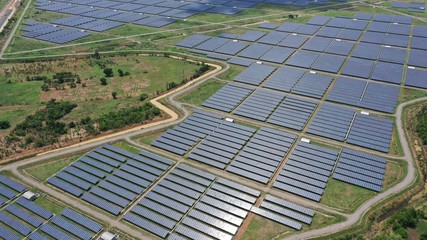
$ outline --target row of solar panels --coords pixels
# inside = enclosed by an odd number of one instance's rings
[[[53,185],[102,209],[114,215],[118,215],[171,166],[173,162],[153,154],[146,151],[142,151],[138,154],[131,153],[110,145],[105,145],[101,148],[98,148],[93,151],[88,153],[83,157],[49,179],[48,183]]]
[[[20,193],[21,193],[26,190],[26,187],[23,185],[5,176],[0,174],[0,206],[1,206],[7,202],[14,198]]]
[[[273,185],[276,188],[316,201],[320,201],[330,175],[332,171],[339,153],[339,152],[322,147],[300,142],[293,152],[289,159],[287,161]]]
[[[55,24],[71,27],[74,27],[86,30],[101,32],[114,28],[118,27],[123,25],[123,23],[116,22],[104,20],[99,20],[94,18],[71,16],[73,17],[68,17],[55,20],[50,23]]]
[[[185,238],[198,239],[207,239],[211,238],[222,239],[231,239],[237,232],[249,212],[260,195],[259,191],[247,187],[231,181],[220,178],[200,170],[195,169],[186,165],[179,165],[171,172],[134,207],[125,216],[125,220],[162,238],[175,239]],[[267,194],[265,201],[269,201],[270,205],[265,207],[271,209],[273,215],[280,215],[280,223],[298,230],[302,229],[302,223],[311,224],[314,211]]]
[[[89,36],[90,33],[75,29],[58,27],[50,24],[46,24],[32,21],[33,22],[25,22],[29,27],[22,28],[21,30],[27,32],[21,35],[24,37],[55,43],[62,44]]]
[[[79,239],[87,240],[91,239],[103,229],[102,225],[95,221],[85,216],[70,209],[65,209],[61,212],[61,216],[54,216],[54,214],[33,202],[21,197],[14,202],[6,206],[2,212],[0,212],[0,222],[9,228],[7,229],[1,226],[0,227],[0,238],[11,240],[16,239],[22,239],[22,237],[28,237],[28,239],[37,240],[45,240],[50,239],[46,236],[59,240],[80,238]]]
[[[353,150],[347,149],[343,149],[333,176],[333,178],[375,191],[380,192],[382,187],[385,172],[386,164],[386,159],[365,154]]]
[[[391,7],[394,8],[406,9],[410,11],[411,12],[415,12],[424,13],[425,11],[425,3],[423,2],[404,2],[394,1]]]
[[[227,168],[228,171],[247,178],[266,184],[272,177],[298,136],[282,131],[281,131],[265,127],[261,127],[245,146],[239,153]]]

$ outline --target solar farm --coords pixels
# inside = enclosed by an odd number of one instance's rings
[[[161,113],[147,120],[87,135],[83,123],[98,130],[97,117],[70,110],[74,126],[67,128],[76,138],[46,146],[42,153],[31,155],[29,162],[13,161],[0,166],[0,239],[50,240],[103,239],[112,234],[112,239],[228,240],[271,239],[309,239],[318,237],[332,239],[354,227],[379,203],[387,205],[386,199],[409,188],[408,175],[413,174],[407,150],[404,125],[400,124],[403,103],[427,96],[427,20],[424,3],[390,1],[370,3],[335,0],[102,0],[34,0],[29,3],[19,19],[0,57],[25,64],[39,54],[46,58],[37,63],[39,68],[25,69],[28,81],[40,90],[50,81],[32,79],[42,68],[53,74],[56,57],[73,58],[73,71],[79,67],[79,57],[90,59],[80,65],[90,66],[97,73],[105,73],[105,84],[97,76],[83,75],[84,87],[67,92],[66,96],[84,94],[81,100],[93,107],[93,112],[108,115],[104,107],[117,110],[149,103]],[[147,70],[141,56],[161,56],[183,63],[177,67],[167,60]],[[53,86],[37,95],[37,101],[66,94],[60,91],[73,87],[66,82],[63,88]],[[166,79],[166,90],[155,81],[166,68],[162,66],[170,63],[174,78]],[[113,61],[109,57],[121,54],[123,62]],[[23,67],[4,72],[12,76]],[[61,124],[72,125],[66,115]],[[137,76],[132,64],[141,66]],[[107,77],[106,67],[111,67],[112,75]],[[36,193],[34,200],[26,197],[31,192]],[[93,90],[95,82],[99,85],[99,92]],[[125,78],[140,80],[126,83]],[[101,103],[101,95],[109,98]],[[202,66],[209,69],[200,73]]]

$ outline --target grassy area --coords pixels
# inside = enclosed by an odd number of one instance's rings
[[[277,239],[292,235],[296,231],[292,229],[283,225],[267,219],[261,216],[255,215],[248,226],[241,239],[244,240],[264,240]],[[308,231],[319,228],[342,221],[343,219],[337,216],[329,215],[319,212],[317,212],[313,219],[313,223],[309,226],[303,223],[303,227],[302,231]]]
[[[64,207],[50,200],[45,197],[40,197],[35,200],[35,202],[36,204],[52,212],[57,215],[61,215],[60,214],[64,208]]]
[[[415,99],[427,96],[427,91],[418,89],[402,88],[401,89],[398,101],[399,104],[405,102]]]
[[[140,136],[137,138],[139,142],[147,145],[151,145],[151,143],[161,135],[165,132],[163,131],[159,131],[161,132],[156,132],[145,135]]]
[[[351,213],[355,211],[361,204],[372,197],[376,194],[375,192],[361,187],[350,184],[336,180],[331,178],[329,181],[322,198],[321,203],[337,209],[346,213]],[[386,167],[385,175],[383,183],[383,191],[389,188],[402,180],[402,179],[406,174],[406,163],[402,161],[394,162],[396,161],[388,161]]]
[[[219,75],[218,78],[226,80],[230,80],[230,81],[234,80],[235,77],[241,72],[246,69],[246,67],[234,65],[230,65],[230,68],[225,72]]]
[[[76,160],[80,157],[80,155],[76,155],[76,156],[69,157],[61,159],[54,161],[45,161],[41,162],[36,165],[31,165],[23,169],[26,172],[39,181],[42,182],[46,181],[47,179],[68,165]]]
[[[332,207],[340,210],[344,212],[352,212],[365,201],[375,195],[375,192],[368,190],[364,188],[353,185],[333,179],[330,179],[322,197],[321,203]]]
[[[190,104],[195,105],[200,105],[217,91],[223,87],[226,83],[216,80],[212,80],[204,83],[180,98],[179,101]]]
[[[394,126],[393,129],[393,133],[390,146],[390,150],[389,153],[390,153],[397,156],[403,156],[403,150],[401,145],[399,135],[396,126]]]
[[[166,89],[166,84],[172,82],[180,83],[182,79],[190,77],[199,68],[196,64],[171,58],[151,56],[140,56],[132,54],[125,56],[105,56],[96,61],[90,58],[82,58],[78,59],[70,58],[59,60],[29,63],[5,63],[0,66],[0,72],[11,71],[10,76],[0,76],[0,99],[1,120],[7,120],[14,124],[18,123],[40,106],[45,102],[53,98],[59,100],[75,102],[79,106],[62,120],[67,121],[78,121],[84,116],[95,118],[101,114],[121,108],[139,105],[139,97],[143,92],[151,96]],[[69,71],[79,76],[82,84],[77,84],[75,89],[64,83],[64,90],[51,89],[48,91],[41,91],[42,81],[26,81],[27,76],[45,76],[51,79],[54,72]],[[104,76],[103,70],[98,64],[104,64],[113,69],[115,76],[107,79],[108,85],[101,86],[99,79]],[[117,71],[119,69],[129,72],[130,76],[119,77]],[[117,99],[112,99],[111,92],[117,92]]]
[[[142,150],[124,141],[119,141],[112,144],[113,145],[119,148],[123,149],[132,153],[137,154]]]

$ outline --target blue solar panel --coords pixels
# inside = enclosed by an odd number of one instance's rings
[[[403,65],[398,64],[381,62],[377,62],[377,63],[374,68],[371,79],[375,80],[397,84],[400,84],[402,78],[403,70]]]
[[[410,50],[409,58],[408,61],[408,65],[420,67],[427,68],[427,58],[425,57],[427,53],[427,51],[425,50],[418,50],[412,49],[414,50]]]
[[[33,213],[34,213],[39,216],[46,220],[50,219],[53,215],[51,212],[37,205],[33,202],[21,197],[16,202],[16,203]]]
[[[408,68],[406,72],[406,77],[405,84],[406,86],[410,86],[422,88],[427,88],[427,72],[420,69],[418,69]]]
[[[342,71],[342,74],[352,76],[364,78],[369,78],[371,74],[373,68],[375,64],[375,61],[366,59],[354,58],[350,58],[345,65]]]

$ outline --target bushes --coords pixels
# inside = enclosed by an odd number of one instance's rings
[[[427,145],[427,106],[424,106],[418,114],[417,119],[418,117],[418,123],[416,127],[416,130],[418,135],[422,140],[424,145]]]
[[[6,129],[10,128],[11,125],[10,124],[8,121],[0,121],[0,129]]]
[[[133,107],[129,108],[121,109],[115,112],[111,112],[106,114],[101,115],[98,120],[99,130],[104,131],[115,129],[122,128],[128,125],[139,123],[141,123],[145,121],[154,119],[155,117],[160,115],[160,110],[156,107],[150,103],[146,103],[142,106]]]

